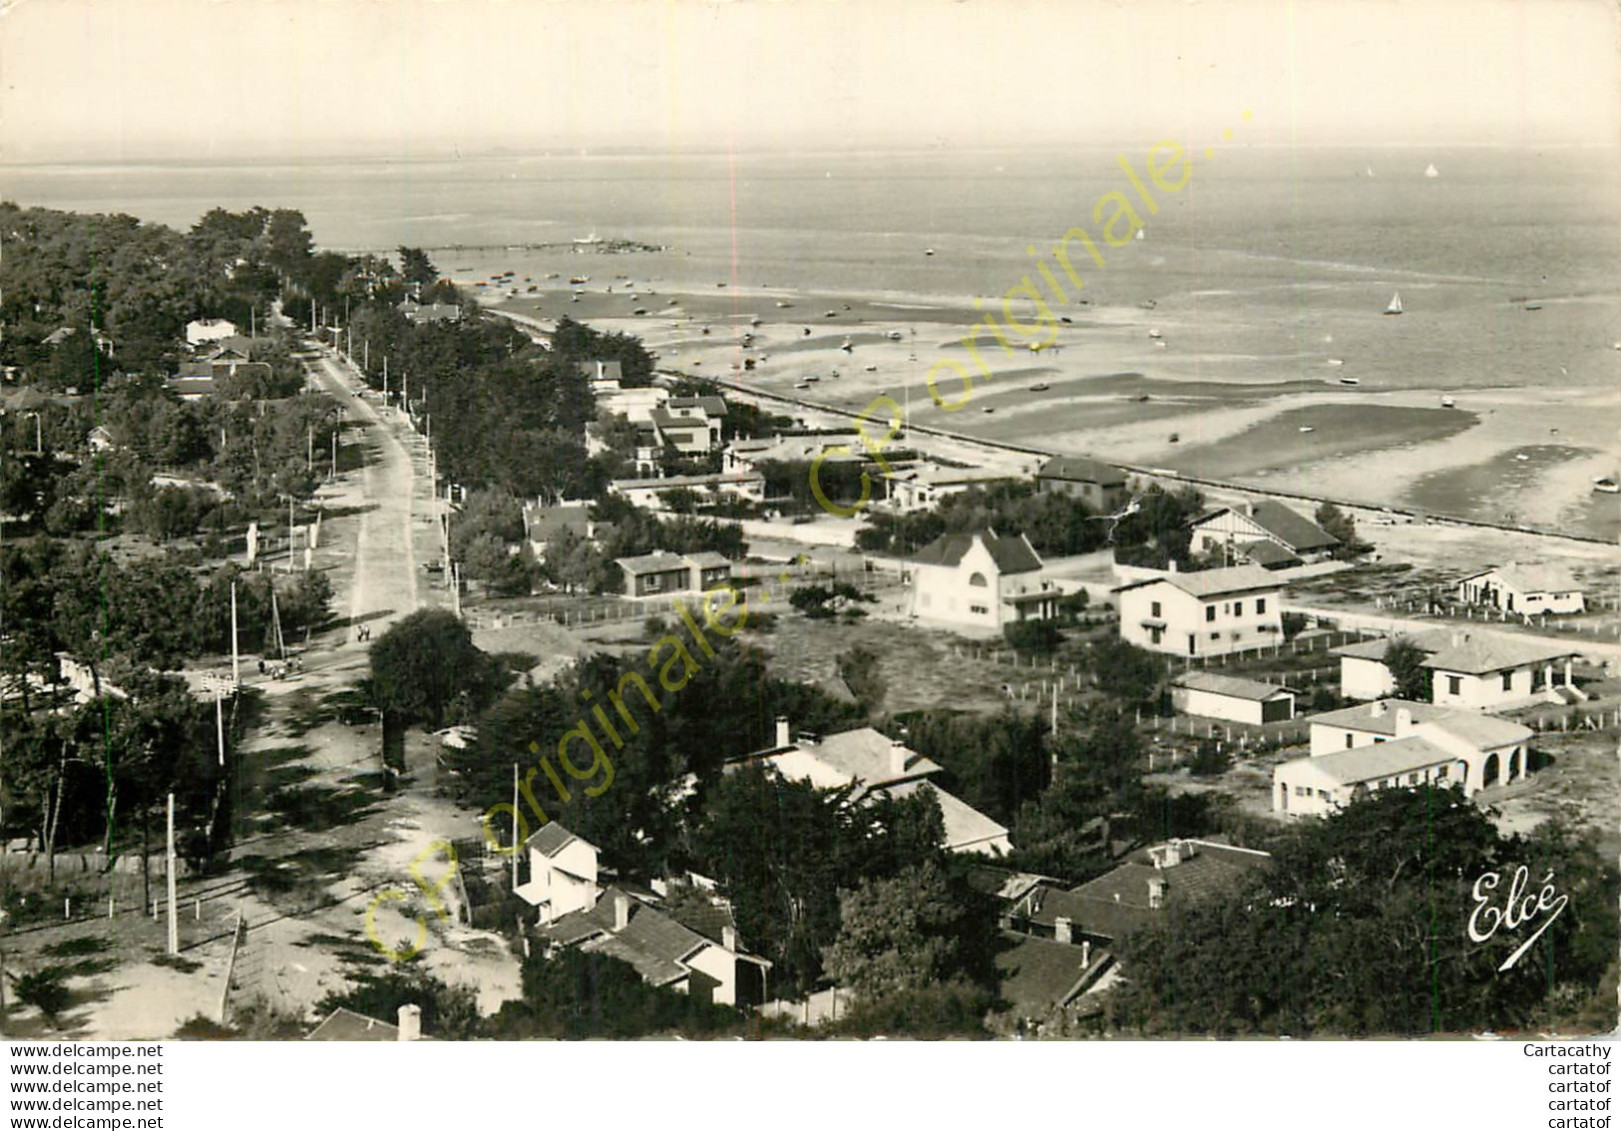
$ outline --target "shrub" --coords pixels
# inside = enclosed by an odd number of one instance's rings
[[[1047,656],[1055,651],[1064,638],[1056,622],[1044,620],[1029,620],[1007,624],[1004,628],[1004,635],[1010,647],[1019,652],[1031,652]]]

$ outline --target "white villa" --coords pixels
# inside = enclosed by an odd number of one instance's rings
[[[1260,566],[1249,565],[1188,573],[1177,570],[1117,587],[1121,638],[1148,650],[1192,657],[1220,655],[1282,642],[1281,602],[1283,583]]]
[[[1517,708],[1543,702],[1570,703],[1587,698],[1571,681],[1571,664],[1579,653],[1567,645],[1548,643],[1506,633],[1471,630],[1439,629],[1402,637],[1427,653],[1422,665],[1431,672],[1431,699],[1438,705],[1492,711]],[[1380,638],[1334,649],[1341,661],[1342,693],[1350,699],[1377,699],[1395,694],[1395,678],[1383,660],[1396,638]]]
[[[1456,583],[1457,597],[1463,602],[1527,616],[1576,614],[1585,610],[1584,593],[1567,569],[1548,564],[1512,564],[1499,567],[1494,566],[1462,578]]]
[[[966,626],[1000,630],[1004,625],[1021,621],[1056,618],[1061,591],[1040,576],[1044,564],[1024,536],[1000,536],[992,529],[963,534],[945,534],[921,550],[909,563],[912,573],[911,616]]]

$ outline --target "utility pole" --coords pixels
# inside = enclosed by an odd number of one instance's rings
[[[172,956],[178,955],[178,934],[176,868],[174,813],[174,796],[172,792],[167,797],[167,865],[166,871],[168,908],[167,943],[167,953]]]
[[[336,481],[337,437],[337,433],[335,430],[331,436],[331,479]]]
[[[223,719],[223,686],[216,686],[216,723],[219,763],[222,768],[225,764],[225,731]]]
[[[512,824],[513,838],[512,886],[515,892],[519,884],[519,861],[520,853],[519,849],[518,830],[519,812],[518,808],[519,794],[519,767],[517,763],[513,763],[513,820]]]

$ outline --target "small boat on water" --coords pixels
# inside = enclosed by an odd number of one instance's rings
[[[1051,387],[1045,383],[1038,383],[1030,386],[1030,391],[1035,392],[1042,392],[1046,391]]]
[[[983,408],[983,412],[987,414],[991,414],[996,411],[994,407],[988,407]]]
[[[816,375],[808,375],[803,378],[804,382],[813,383],[817,382],[821,379]]]
[[[1179,434],[1174,432],[1169,435],[1169,443],[1175,443],[1179,442]]]
[[[794,384],[794,389],[802,390],[811,388],[811,386],[808,382],[802,381]]]
[[[876,372],[878,367],[875,365],[868,365],[864,367],[864,371],[869,372]]]
[[[1360,378],[1347,376],[1343,376],[1339,378],[1339,384],[1346,386],[1360,386]]]
[[[935,249],[931,248],[924,249],[925,256],[931,257],[935,255]]]
[[[1441,398],[1441,407],[1450,409],[1456,407],[1455,399],[1451,395],[1446,395]]]
[[[1598,493],[1621,494],[1621,481],[1611,475],[1593,478],[1593,490]]]
[[[831,318],[837,317],[838,312],[834,310],[829,310],[825,312],[824,317]]]
[[[1542,307],[1541,303],[1528,302],[1524,305],[1524,309],[1529,312],[1541,311]]]
[[[586,284],[589,280],[589,276],[582,276],[571,276],[569,280],[570,285],[577,286]]]
[[[853,352],[853,345],[850,337],[845,337],[840,347],[841,350],[847,353]]]
[[[1426,169],[1423,175],[1428,179],[1434,179],[1440,176],[1438,169],[1432,162]]]
[[[1342,359],[1334,358],[1327,359],[1327,365],[1331,367],[1338,367],[1343,366],[1344,363]]]
[[[785,301],[775,301],[776,308],[788,308],[792,306],[792,303]]]
[[[750,320],[749,324],[754,327],[757,327],[762,324],[762,320],[757,316],[753,316]]]
[[[1531,457],[1525,453],[1517,453],[1514,458],[1519,462],[1528,462]]]
[[[1393,296],[1384,312],[1387,315],[1400,315],[1404,312],[1398,291]]]
[[[1301,433],[1310,433],[1314,432],[1314,426],[1300,426],[1297,430]]]
[[[1136,231],[1134,238],[1139,241],[1145,240],[1145,228],[1139,227]]]
[[[1152,339],[1158,340],[1162,338],[1162,332],[1157,329],[1150,329],[1148,332],[1148,336]]]

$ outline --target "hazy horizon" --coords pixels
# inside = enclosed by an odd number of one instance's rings
[[[817,0],[772,4],[628,1],[614,4],[452,2],[219,4],[193,0],[38,0],[8,4],[0,17],[0,160],[7,164],[186,160],[430,159],[496,153],[808,152],[1075,145],[1143,145],[1168,136],[1189,145],[1262,145],[1614,145],[1621,137],[1621,65],[1614,51],[1618,14],[1600,0],[1558,0],[1530,6],[1491,0],[1206,4],[1160,0],[1128,5],[1012,0],[982,5],[909,0],[863,5]]]

